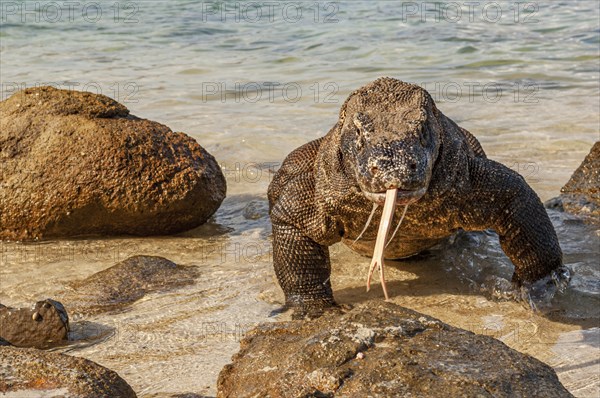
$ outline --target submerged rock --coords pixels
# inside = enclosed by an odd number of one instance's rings
[[[86,359],[56,353],[46,352],[31,348],[0,347],[0,393],[18,392],[23,396],[38,396],[43,393],[47,396],[74,397],[80,398],[105,397],[125,398],[136,397],[135,391],[115,372]]]
[[[390,303],[374,301],[357,307],[344,314],[328,313],[316,320],[262,324],[248,333],[241,343],[241,350],[221,372],[218,381],[218,397],[253,397],[257,396],[286,397],[389,397],[393,396],[438,397],[468,396],[489,397],[539,396],[548,397],[568,397],[572,396],[561,384],[551,367],[527,355],[519,353],[497,340],[447,325],[438,320]]]
[[[0,239],[26,239],[97,234],[108,235],[123,234],[142,235],[169,234],[190,229],[202,224],[217,210],[226,193],[226,182],[219,166],[213,157],[192,138],[183,133],[172,132],[167,126],[131,115],[125,106],[103,95],[44,87],[22,90],[0,104],[0,160],[3,169],[0,175],[0,200],[3,214],[0,220]]]
[[[68,338],[69,324],[67,313],[62,304],[56,301],[49,299],[38,302],[30,308],[12,308],[4,306],[0,304],[0,340],[4,340],[14,346],[23,347],[33,347],[44,348],[65,342]]]
[[[591,150],[582,163],[573,174],[570,179],[561,190],[561,195],[546,202],[546,207],[562,210],[580,217],[589,222],[600,225],[600,141],[595,143]]]
[[[119,309],[136,301],[148,294],[153,292],[175,288],[193,283],[198,273],[196,268],[178,265],[162,257],[148,256],[133,256],[109,268],[94,274],[83,280],[71,284],[72,289],[63,299],[71,312],[92,313]]]

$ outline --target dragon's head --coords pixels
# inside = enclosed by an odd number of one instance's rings
[[[381,78],[351,93],[340,112],[341,153],[345,169],[353,174],[360,189],[369,200],[379,204],[384,203],[386,189],[398,188],[397,205],[406,204],[416,201],[424,195],[429,185],[435,160],[439,151],[441,127],[439,123],[439,114],[429,94],[421,87],[390,78]]]

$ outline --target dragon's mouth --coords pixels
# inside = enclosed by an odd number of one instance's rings
[[[420,199],[426,192],[426,188],[422,188],[417,190],[405,190],[397,189],[397,192],[395,205],[397,206],[401,205],[404,206],[414,202]],[[364,196],[372,202],[378,205],[384,205],[386,198],[386,191],[380,192],[371,192],[363,191]]]

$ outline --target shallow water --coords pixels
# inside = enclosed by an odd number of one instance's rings
[[[262,8],[262,20],[251,22],[252,14],[235,11],[235,2],[221,3],[225,16],[209,4],[194,1],[101,3],[102,17],[78,6],[70,16],[63,2],[62,21],[52,23],[53,11],[42,1],[36,14],[34,1],[26,4],[28,14],[2,6],[0,37],[0,76],[3,100],[17,88],[53,82],[54,86],[99,91],[124,103],[135,115],[156,120],[194,137],[220,161],[228,181],[228,197],[210,224],[177,236],[146,238],[93,238],[24,243],[1,243],[0,303],[19,307],[47,297],[55,298],[68,282],[78,280],[135,254],[161,255],[180,264],[198,266],[202,275],[195,285],[145,297],[123,312],[85,317],[72,313],[74,345],[59,350],[90,359],[117,371],[142,396],[187,392],[215,395],[216,374],[238,348],[239,336],[257,322],[285,319],[288,315],[275,315],[283,299],[272,272],[266,190],[272,173],[290,150],[325,133],[335,123],[341,103],[352,90],[384,74],[424,85],[444,113],[478,136],[489,156],[520,172],[544,200],[554,197],[599,137],[599,6],[596,1],[530,3],[538,6],[521,10],[516,22],[513,2],[497,2],[503,14],[495,23],[494,4],[482,2],[469,21],[467,12],[455,23],[450,8],[440,15],[421,6],[415,12],[408,3],[359,1],[302,3],[303,16],[293,24],[295,7]],[[570,288],[544,313],[535,313],[520,303],[490,300],[486,277],[509,278],[512,271],[493,234],[460,235],[455,241],[409,261],[390,263],[387,279],[393,301],[473,331],[491,335],[554,366],[564,384],[577,396],[597,396],[600,392],[600,337],[598,320],[600,232],[559,213],[551,213],[568,264],[575,272]],[[354,303],[383,295],[377,284],[368,295],[364,290],[368,260],[339,245],[333,246],[333,286],[339,302]]]

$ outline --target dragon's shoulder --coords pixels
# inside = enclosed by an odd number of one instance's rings
[[[318,152],[324,137],[309,142],[293,150],[284,160],[280,168],[273,177],[268,189],[268,200],[271,207],[279,198],[284,190],[288,190],[292,188],[293,182],[297,183],[299,180],[308,183],[310,179],[314,179],[314,167]]]

